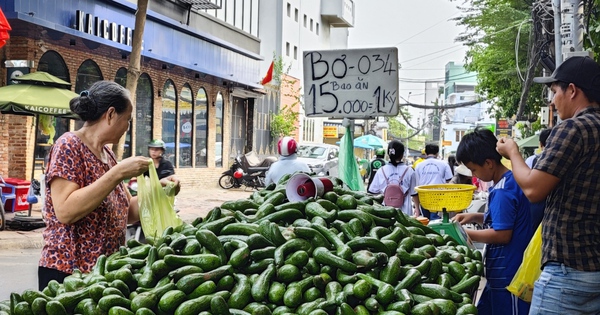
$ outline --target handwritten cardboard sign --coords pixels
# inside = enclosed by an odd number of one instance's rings
[[[304,103],[306,117],[353,118],[363,119],[381,116],[396,116],[398,112],[398,51],[396,47],[388,48],[337,50],[305,51],[303,55],[304,77]]]

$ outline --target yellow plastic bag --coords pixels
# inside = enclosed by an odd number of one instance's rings
[[[147,236],[157,237],[161,235],[166,228],[170,226],[177,227],[183,223],[174,210],[174,203],[175,189],[173,189],[174,184],[170,186],[168,185],[163,189],[154,166],[152,160],[149,160],[149,178],[142,175],[138,176],[137,180],[138,186],[138,199],[140,220],[143,232]]]
[[[541,273],[542,242],[541,229],[541,223],[524,252],[523,261],[512,280],[507,289],[519,298],[527,302],[531,302],[534,287],[534,283],[539,277]]]

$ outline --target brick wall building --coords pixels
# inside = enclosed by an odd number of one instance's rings
[[[177,156],[189,151],[188,161],[184,163],[182,158],[173,159],[176,173],[184,185],[198,188],[215,186],[220,175],[227,168],[234,152],[241,152],[256,147],[252,133],[234,137],[239,144],[232,142],[232,125],[243,124],[242,131],[254,131],[254,116],[267,114],[270,109],[265,107],[260,114],[255,107],[255,99],[262,96],[255,82],[251,82],[248,78],[259,78],[258,67],[260,56],[226,43],[215,42],[214,38],[209,42],[197,33],[183,32],[170,25],[166,25],[159,15],[148,16],[141,66],[142,75],[151,83],[142,105],[150,109],[151,118],[142,122],[135,111],[127,144],[135,152],[147,152],[145,148],[147,140],[165,137],[164,115],[167,110],[162,106],[166,96],[165,82],[173,82],[175,96],[173,142],[176,149],[172,149]],[[23,13],[22,2],[5,0],[0,3],[11,2],[7,9],[3,8],[13,29],[10,40],[0,51],[3,60],[20,60],[33,61],[34,66],[26,71],[34,72],[39,70],[64,74],[62,79],[71,83],[73,92],[90,85],[99,78],[106,80],[115,80],[117,73],[128,67],[130,47],[106,38],[72,29],[76,13],[73,7],[83,9],[97,16],[104,11],[96,9],[98,4],[102,4],[104,10],[114,11],[105,17],[121,25],[132,26],[135,9],[131,4],[113,7],[107,2],[89,0],[83,1],[67,0],[62,3],[73,14],[62,27],[49,27],[50,22],[64,21],[64,17],[36,13],[36,19]],[[0,174],[6,177],[31,179],[32,169],[41,162],[40,143],[36,143],[36,122],[35,117],[2,113],[0,117]],[[192,134],[190,144],[182,141],[183,127],[181,101],[182,91],[187,88],[191,91],[191,103],[195,111],[198,92],[203,91],[206,96],[205,107],[206,124],[200,127],[196,112],[192,112],[192,128],[184,131]],[[50,53],[54,61],[62,59],[65,69],[39,68]],[[73,120],[62,120],[56,119],[57,131],[75,130],[78,124]],[[8,85],[9,68],[0,68],[0,86]],[[205,135],[203,149],[195,138],[198,131]],[[204,50],[197,50],[187,42],[191,39],[200,43]],[[174,47],[165,47],[164,37],[167,33],[173,37],[169,42]],[[96,78],[90,78],[83,65],[94,69]],[[149,130],[148,134],[140,139],[141,129]],[[131,18],[119,20],[119,14],[125,14]],[[241,116],[232,116],[233,111],[245,113]],[[219,96],[223,99],[221,110],[218,105]],[[182,56],[180,49],[190,50]],[[222,117],[220,125],[216,118],[218,114]],[[216,160],[220,151],[222,163]],[[141,126],[151,120],[151,126]],[[203,162],[199,162],[199,154],[203,155]],[[234,120],[238,117],[244,117],[244,121]]]

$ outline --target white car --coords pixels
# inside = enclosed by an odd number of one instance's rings
[[[335,145],[323,144],[301,143],[298,147],[298,153],[297,151],[298,160],[304,161],[317,176],[338,176],[338,161],[339,147]]]

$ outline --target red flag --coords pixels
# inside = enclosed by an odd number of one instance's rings
[[[0,7],[0,47],[3,47],[8,39],[9,39],[9,35],[8,33],[11,29],[11,28],[4,14]]]
[[[274,61],[272,61],[267,72],[266,76],[262,79],[261,84],[262,85],[264,85],[268,83],[272,80],[273,75]]]

